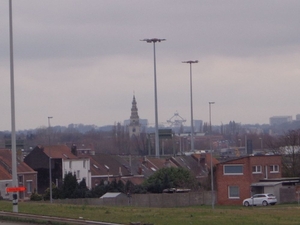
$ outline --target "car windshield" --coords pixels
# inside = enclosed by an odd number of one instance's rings
[[[272,194],[268,194],[268,197],[276,197]]]

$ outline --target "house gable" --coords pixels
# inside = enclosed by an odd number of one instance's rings
[[[39,146],[37,146],[24,158],[24,162],[29,165],[32,169],[36,170],[42,168],[47,169],[45,168],[49,168],[49,160],[48,156],[44,153],[43,148]]]

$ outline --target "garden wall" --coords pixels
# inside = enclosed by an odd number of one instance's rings
[[[175,193],[151,194],[136,194],[132,195],[126,199],[122,198],[113,198],[102,200],[104,199],[96,198],[72,199],[55,199],[52,201],[56,203],[67,204],[90,205],[99,205],[122,206],[129,206],[127,205],[138,207],[160,207],[158,208],[167,207],[179,207],[201,205],[211,205],[211,192],[190,192],[188,193]]]

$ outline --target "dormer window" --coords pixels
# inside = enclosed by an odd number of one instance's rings
[[[98,169],[99,167],[97,165],[93,164],[94,167]]]

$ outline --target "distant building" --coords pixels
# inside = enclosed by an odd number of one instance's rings
[[[296,116],[296,120],[299,121],[300,119],[300,114],[297,114]]]
[[[141,131],[141,126],[139,122],[137,103],[134,95],[133,98],[131,112],[129,128],[129,136],[131,137],[135,136],[139,136]]]
[[[193,120],[194,124],[193,123],[194,127],[194,132],[200,132],[198,133],[202,132],[203,121],[201,120]]]
[[[148,125],[148,120],[146,119],[141,119],[140,117],[139,122],[141,126],[142,130],[146,128]],[[123,121],[123,125],[126,127],[127,125],[128,127],[130,123],[130,119],[125,120]]]
[[[274,125],[278,125],[289,122],[292,122],[292,116],[274,116],[269,118],[271,127],[272,126]]]

